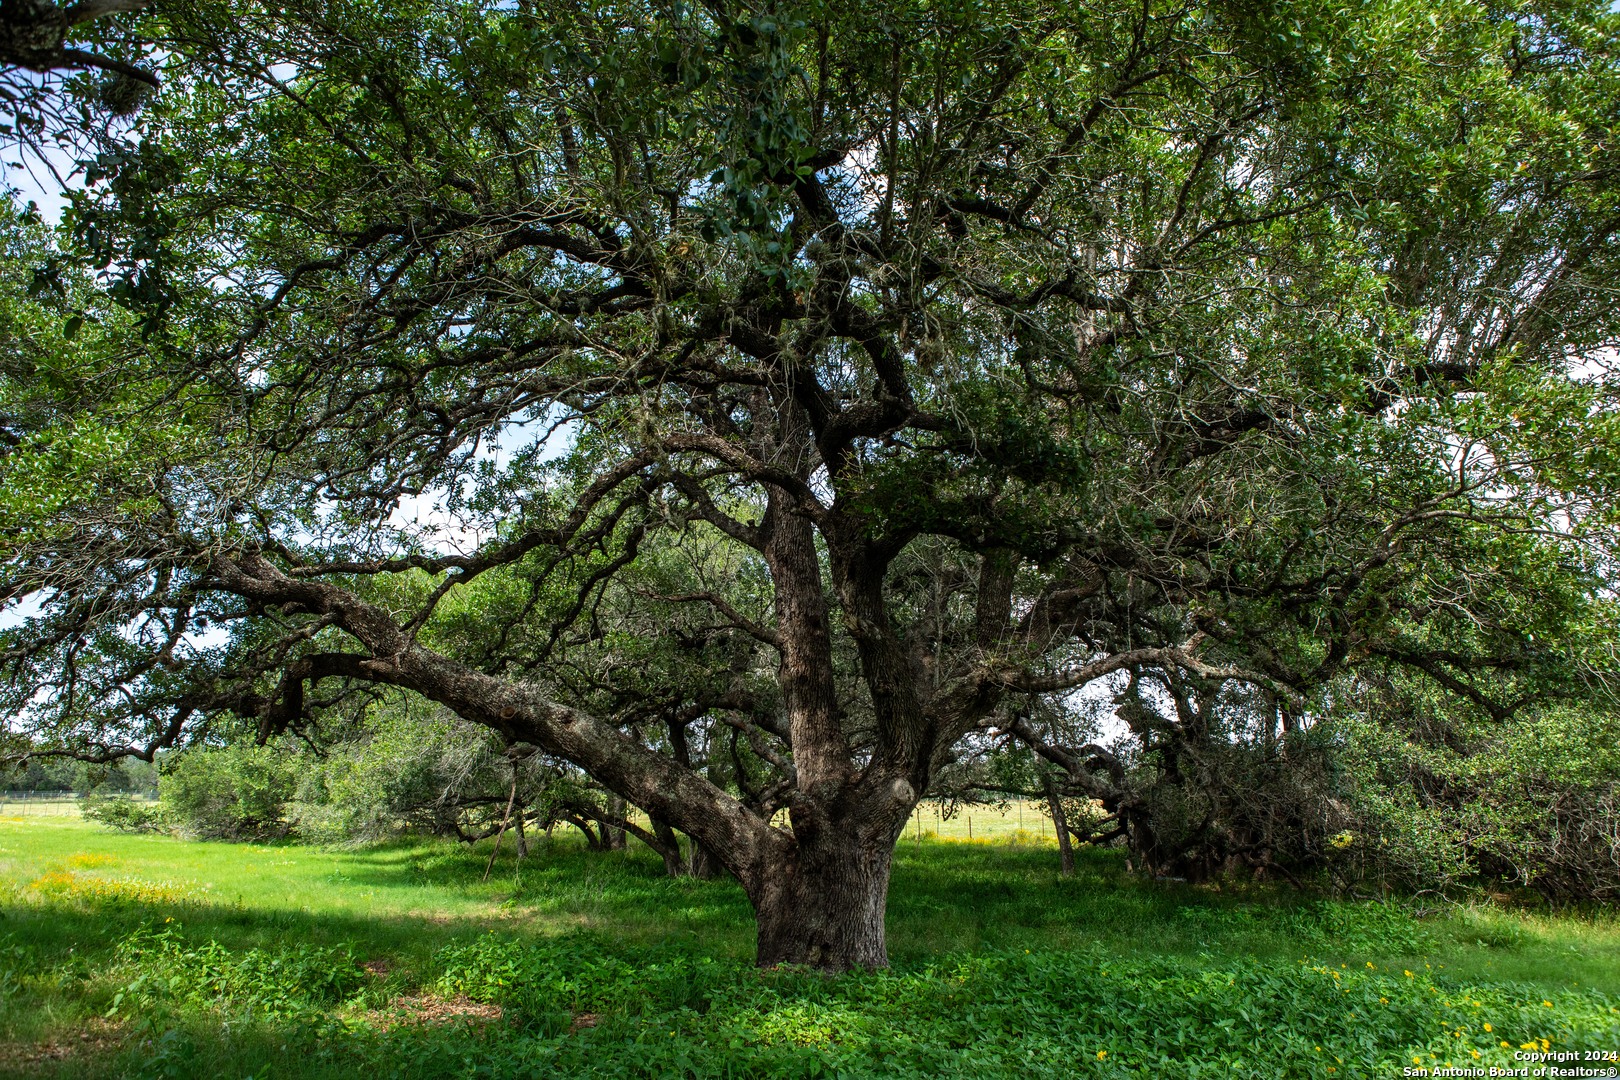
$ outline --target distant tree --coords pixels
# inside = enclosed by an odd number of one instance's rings
[[[663,858],[671,875],[682,876],[692,869],[677,840],[626,818],[623,806],[573,768],[528,746],[505,746],[490,728],[457,719],[438,706],[395,694],[366,711],[359,722],[328,736],[316,754],[290,739],[284,740],[283,755],[296,755],[304,777],[290,813],[300,838],[351,843],[406,833],[446,836],[473,843],[512,830],[517,851],[524,852],[530,831],[550,832],[560,824],[577,828],[593,851],[621,847],[624,832],[635,834]],[[242,753],[240,742],[220,752]]]
[[[138,760],[126,760],[100,765],[55,757],[16,759],[0,767],[0,790],[27,792],[122,794],[153,795],[156,791],[156,770],[151,763]]]
[[[5,596],[38,605],[4,640],[5,707],[35,738],[91,759],[154,754],[235,711],[270,733],[310,724],[368,686],[396,686],[567,762],[700,845],[740,880],[758,915],[758,961],[835,969],[886,964],[883,912],[895,839],[940,770],[1039,705],[1061,713],[1085,687],[1134,672],[1248,685],[1297,710],[1359,662],[1399,663],[1493,708],[1497,673],[1522,672],[1547,694],[1563,680],[1607,678],[1617,447],[1608,353],[1616,342],[1615,17],[1603,4],[1368,3],[1362,6],[1120,3],[504,4],[415,0],[393,5],[296,5],[204,4],[170,16],[197,56],[195,80],[147,110],[140,147],[72,208],[67,223],[130,318],[108,318],[3,379]]]

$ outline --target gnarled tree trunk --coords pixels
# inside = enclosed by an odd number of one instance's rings
[[[829,830],[811,844],[797,844],[778,866],[773,866],[750,892],[757,914],[757,963],[761,966],[792,964],[830,971],[887,967],[885,913],[895,839],[887,830],[876,836]]]

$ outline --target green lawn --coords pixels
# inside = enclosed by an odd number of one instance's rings
[[[487,851],[428,841],[352,850],[200,843],[119,835],[65,815],[0,818],[0,1075],[232,1077],[395,1076],[1039,1076],[1394,1076],[1403,1064],[1506,1065],[1521,1046],[1620,1051],[1620,925],[1612,916],[1516,912],[1493,906],[1334,904],[1268,890],[1214,890],[1136,880],[1113,852],[1084,851],[1077,877],[1061,880],[1051,844],[966,843],[911,834],[900,847],[888,914],[893,971],[837,978],[751,969],[752,918],[735,884],[666,879],[649,853],[589,854],[565,839],[541,845],[517,868],[508,844],[489,883],[479,882]]]

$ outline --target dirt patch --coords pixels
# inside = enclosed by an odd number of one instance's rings
[[[38,1043],[0,1045],[0,1059],[26,1066],[79,1059],[110,1056],[121,1048],[125,1033],[120,1025],[98,1018],[93,1018],[85,1022],[83,1029],[76,1033],[64,1033]]]
[[[407,913],[409,917],[437,926],[446,926],[470,921],[477,916],[461,916],[449,914],[439,911],[413,910]]]
[[[402,1025],[439,1025],[455,1023],[467,1023],[474,1026],[483,1027],[501,1022],[505,1014],[499,1005],[476,1002],[462,994],[448,1000],[427,994],[400,996],[393,1000],[387,1008],[367,1011],[363,1018],[370,1024],[383,1030]]]
[[[426,995],[399,998],[395,1006],[404,1010],[417,1022],[438,1023],[465,1021],[481,1024],[499,1022],[504,1016],[502,1008],[496,1004],[474,1002],[463,994],[449,1000]]]

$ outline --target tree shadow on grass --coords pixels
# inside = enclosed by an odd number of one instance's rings
[[[899,847],[889,905],[891,954],[902,960],[953,951],[1019,947],[1064,948],[1096,944],[1137,948],[1144,929],[1151,926],[1153,951],[1179,951],[1190,944],[1162,931],[1182,906],[1211,903],[1210,898],[1170,884],[1144,881],[1127,874],[1118,852],[1090,850],[1079,851],[1075,876],[1059,877],[1055,851],[1042,848],[923,842]]]
[[[265,903],[185,899],[165,903],[105,902],[66,896],[25,895],[25,889],[0,898],[0,941],[25,948],[35,969],[78,972],[67,980],[92,986],[96,969],[108,967],[122,942],[135,933],[179,926],[188,940],[217,942],[229,950],[282,948],[291,943],[349,949],[357,962],[379,961],[402,987],[429,977],[440,950],[493,930],[516,939],[582,930],[618,946],[675,946],[702,955],[747,963],[753,954],[754,916],[735,880],[670,879],[651,855],[590,853],[565,844],[539,845],[514,874],[510,865],[488,887],[479,881],[487,855],[477,850],[404,843],[342,853],[343,879],[361,889],[440,888],[458,894],[488,888],[490,904],[476,913],[361,911],[317,911]],[[1124,881],[1107,853],[1083,860],[1080,875],[1059,879],[1048,852],[927,844],[899,852],[889,902],[890,955],[904,968],[949,954],[982,949],[1130,944],[1146,935],[1152,951],[1189,951],[1207,942],[1207,925],[1178,938],[1177,909],[1206,899]]]
[[[688,1017],[703,1015],[705,979],[741,1002],[762,994],[750,1031],[795,1031],[794,1039],[867,1022],[857,1000],[862,983],[751,971],[753,919],[735,881],[670,880],[652,857],[593,854],[562,845],[537,850],[518,875],[488,887],[505,905],[438,917],[395,912],[322,911],[190,900],[170,904],[0,893],[0,1076],[244,1076],[459,1076],[472,1060],[500,1075],[560,1075],[559,1040],[591,1044],[593,1054],[655,1035],[673,1052],[696,1052],[712,1032],[701,1024],[677,1038]],[[1050,851],[923,843],[898,852],[888,922],[900,993],[925,995],[902,1006],[923,1016],[955,984],[922,971],[950,957],[968,970],[1038,976],[1047,962],[1081,973],[1085,962],[1134,953],[1145,970],[1293,973],[1317,908],[1307,898],[1237,896],[1129,877],[1111,852],[1085,852],[1075,878],[1059,878]],[[211,941],[231,955],[218,963],[271,974],[300,959],[348,966],[342,1007],[269,1017],[233,998],[215,1003],[187,967],[207,969]],[[459,895],[479,889],[486,852],[403,843],[343,854],[343,879],[367,890],[429,885]],[[516,997],[499,1021],[463,1022],[472,1010],[422,1010],[410,1021],[368,1020],[402,997],[441,1001],[460,984],[439,985],[441,975],[475,952]],[[188,1004],[123,1005],[106,1027],[96,1021],[138,977],[168,978],[173,971],[191,980]],[[120,963],[120,943],[168,931],[167,943],[149,943],[134,963]],[[55,1059],[32,1053],[42,1045],[69,1046],[85,1031],[99,1032],[89,1046]],[[589,932],[558,937],[545,931],[570,925],[562,915],[588,917]],[[1022,992],[1007,992],[1007,1022],[1022,1026]],[[609,1004],[576,1000],[581,989],[614,995]],[[1064,974],[1059,983],[1089,993],[1087,981]]]
[[[1082,851],[1075,878],[1059,878],[1055,854],[1048,849],[932,842],[902,844],[897,851],[888,904],[888,933],[891,955],[897,963],[920,962],[943,953],[1039,943],[1043,948],[1138,938],[1145,927],[1160,928],[1183,906],[1217,903],[1205,892],[1130,877],[1116,851]],[[696,945],[730,958],[751,956],[755,919],[740,885],[727,876],[711,881],[667,877],[659,860],[649,852],[595,853],[566,841],[539,844],[521,864],[503,853],[488,886],[518,926],[526,915],[566,929],[580,926],[636,943],[690,937]],[[440,851],[425,854],[418,846],[380,847],[353,855],[347,876],[355,885],[388,890],[420,885],[478,891],[489,847]],[[1196,949],[1201,942],[1157,934],[1152,947]]]
[[[361,950],[419,968],[446,942],[490,929],[517,936],[590,931],[627,944],[683,943],[708,955],[747,960],[753,954],[754,915],[738,883],[728,878],[707,881],[668,878],[658,857],[637,848],[613,853],[589,852],[569,838],[539,838],[521,862],[507,843],[488,882],[482,881],[490,848],[413,839],[333,852],[330,876],[309,861],[280,879],[276,865],[265,865],[257,895],[251,859],[245,878],[218,891],[240,893],[237,902],[184,899],[171,904],[113,907],[89,922],[97,933],[122,933],[150,918],[173,918],[229,947],[263,946],[290,939],[332,944],[355,942]],[[1321,949],[1322,927],[1311,898],[1276,890],[1224,891],[1149,880],[1127,873],[1119,852],[1081,849],[1074,877],[1059,877],[1053,850],[1044,847],[903,841],[897,849],[888,906],[890,957],[904,967],[947,954],[986,949],[1104,947],[1121,952],[1189,954],[1212,948],[1261,956]],[[60,920],[39,919],[37,902],[16,914],[30,936],[58,953],[74,947]],[[322,896],[298,894],[313,872],[322,882]],[[280,846],[258,849],[276,857]],[[337,910],[313,911],[324,902]]]

